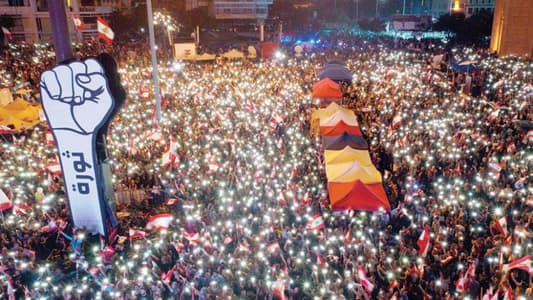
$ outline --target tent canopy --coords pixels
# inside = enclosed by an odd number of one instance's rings
[[[330,79],[326,78],[325,78],[320,81],[314,84],[313,87],[313,94],[312,92],[313,97],[322,98],[332,98],[337,99],[342,98],[342,92],[341,92],[339,84],[336,83]]]
[[[315,110],[312,114],[311,118],[314,119],[320,119],[329,117],[336,113],[336,112],[340,110],[350,114],[352,111],[343,107],[339,106],[336,102],[332,102],[325,108]]]
[[[338,124],[339,122],[343,122],[347,125],[352,126],[358,126],[358,124],[354,111],[338,110],[336,112],[328,117],[324,117],[320,119],[320,126],[334,126]]]
[[[368,145],[366,141],[362,136],[354,135],[347,133],[343,133],[342,135],[334,136],[326,136],[322,137],[322,143],[325,149],[330,150],[341,150],[348,146],[354,149],[363,150],[368,150]]]
[[[34,127],[40,122],[40,118],[39,114],[42,109],[40,105],[33,105],[26,101],[18,98],[16,100],[0,108],[0,126],[5,127],[13,128],[13,132],[18,132],[24,129],[28,129]]]
[[[347,125],[344,121],[340,121],[340,122],[333,126],[320,126],[320,132],[322,136],[336,136],[344,133],[348,133],[354,135],[361,136],[362,134],[360,130],[359,126],[355,126]]]
[[[353,76],[351,72],[347,69],[344,67],[337,65],[328,65],[319,71],[318,76],[320,79],[329,78],[334,81],[344,81],[350,83],[352,82]]]
[[[328,183],[328,189],[330,198],[331,208],[334,210],[344,210],[348,209],[370,211],[379,211],[380,209],[384,209],[390,212],[390,205],[383,187],[382,183],[370,184],[364,184],[359,179],[354,182],[342,183]]]
[[[372,163],[368,150],[357,150],[348,146],[341,150],[325,150],[324,155],[324,160],[326,164],[335,164],[356,161],[365,166],[373,164]]]
[[[372,164],[368,165],[361,165],[359,162],[353,161],[349,162],[334,164],[326,164],[326,175],[329,182],[352,182],[356,180],[359,180],[366,184],[378,183],[382,182],[381,174],[379,172]]]

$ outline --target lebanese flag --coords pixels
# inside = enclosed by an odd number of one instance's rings
[[[13,207],[11,202],[5,193],[0,189],[0,211],[5,211]]]
[[[186,231],[185,230],[182,234],[184,238],[188,240],[191,243],[195,245],[199,243],[201,238],[199,234],[197,233],[190,233]]]
[[[46,166],[47,171],[53,175],[61,175],[62,172],[60,164],[57,162],[51,162]]]
[[[315,214],[311,220],[310,220],[306,226],[306,229],[309,230],[319,230],[324,228],[325,226],[324,220],[320,214]]]
[[[320,253],[317,252],[317,262],[318,266],[322,268],[323,267],[325,266],[325,261],[323,257],[322,257]]]
[[[178,158],[176,154],[171,151],[171,149],[168,150],[162,154],[161,162],[162,168],[166,168],[170,166],[171,166],[174,168],[178,167],[179,165],[177,159]]]
[[[527,272],[531,275],[533,275],[533,268],[532,268],[530,255],[527,255],[523,257],[512,262],[511,263],[502,265],[502,272],[506,273],[511,270],[514,269],[518,269],[523,270]]]
[[[458,292],[461,293],[465,292],[466,288],[466,284],[467,280],[466,276],[462,275],[458,279],[455,284],[457,293]]]
[[[360,282],[363,286],[368,294],[371,294],[374,287],[374,283],[373,285],[368,279],[366,275],[366,273],[363,266],[358,266],[357,269],[357,274],[359,278]]]
[[[161,277],[162,282],[168,285],[170,282],[173,276],[173,269],[170,269],[167,273],[162,272]]]
[[[1,27],[2,31],[4,35],[7,39],[12,39],[13,37],[12,33],[6,28],[5,27]]]
[[[503,296],[503,300],[512,300],[513,298],[513,293],[512,289],[508,286],[505,286],[503,292],[504,292]]]
[[[273,253],[278,251],[281,250],[281,249],[278,242],[276,241],[274,242],[273,242],[267,246],[267,250],[269,253]]]
[[[100,17],[97,17],[97,23],[98,37],[104,39],[105,42],[109,45],[111,45],[113,41],[114,37],[114,32],[104,19]]]
[[[507,153],[512,154],[516,152],[516,147],[514,142],[511,142],[507,147],[506,149]]]
[[[392,123],[392,127],[393,129],[401,125],[402,123],[402,118],[400,114],[398,112],[393,118]]]
[[[133,229],[130,228],[129,231],[129,238],[132,239],[138,238],[143,239],[146,237],[147,233],[144,231]]]
[[[285,288],[285,280],[281,279],[279,279],[275,282],[273,283],[272,288],[272,292],[275,299],[280,300],[285,300],[287,299],[284,292]]]
[[[75,28],[79,31],[80,31],[84,28],[84,24],[78,16],[74,15],[72,15],[73,22],[75,26]]]
[[[178,203],[179,199],[177,198],[170,198],[165,201],[165,205],[169,206],[176,205],[174,204]]]
[[[150,230],[155,229],[167,229],[173,219],[173,218],[172,214],[168,213],[165,213],[156,215],[150,217],[146,226],[146,229]]]
[[[495,293],[493,290],[492,284],[491,286],[490,284],[489,289],[487,289],[482,298],[482,300],[497,300],[498,298],[498,291],[497,289]]]
[[[13,214],[17,215],[26,214],[28,213],[29,207],[27,205],[21,204],[20,205],[16,204],[13,207]]]
[[[103,259],[107,261],[111,260],[111,258],[115,252],[114,248],[111,246],[106,246],[106,247],[101,250],[100,249],[100,254]]]
[[[212,161],[210,163],[209,161],[208,168],[208,172],[209,174],[216,173],[220,167],[220,164],[218,162]]]
[[[488,168],[494,173],[495,173],[499,174],[502,169],[501,165],[497,162],[496,161],[492,161],[488,163]]]
[[[47,144],[52,146],[56,145],[56,143],[52,133],[51,132],[47,132],[46,134],[46,138]]]
[[[249,99],[247,99],[246,102],[245,107],[245,111],[250,112],[252,112],[256,110],[255,104]]]
[[[496,228],[505,236],[509,235],[508,234],[507,225],[508,224],[507,220],[507,216],[505,216],[501,218],[496,220]]]
[[[419,255],[423,257],[425,257],[430,247],[430,241],[429,226],[425,224],[424,229],[417,242],[417,246],[419,247]]]

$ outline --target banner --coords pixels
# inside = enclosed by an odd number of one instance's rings
[[[84,228],[89,232],[109,236],[116,226],[116,220],[110,204],[105,195],[104,172],[105,168],[100,165],[97,155],[97,139],[99,130],[108,123],[115,106],[115,100],[112,94],[104,69],[96,59],[91,58],[80,62],[74,62],[67,65],[61,65],[44,72],[41,76],[41,95],[44,112],[57,146],[69,207],[75,228]]]
[[[175,43],[174,46],[174,50],[175,58],[179,60],[192,60],[196,59],[197,54],[196,51],[196,47],[195,43]]]

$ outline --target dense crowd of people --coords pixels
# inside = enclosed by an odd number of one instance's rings
[[[70,225],[61,176],[48,173],[46,166],[56,160],[55,146],[46,142],[46,124],[13,136],[5,136],[0,151],[0,187],[13,203],[12,209],[2,212],[0,223],[0,298],[131,299],[474,299],[533,298],[531,273],[519,268],[503,271],[500,267],[532,253],[533,220],[530,176],[531,168],[533,73],[531,61],[514,57],[497,58],[482,50],[448,49],[449,60],[477,60],[476,69],[468,74],[431,67],[433,57],[448,50],[438,41],[410,41],[399,43],[387,38],[372,39],[328,38],[303,57],[256,61],[220,61],[202,64],[162,62],[159,69],[163,102],[162,119],[154,127],[154,100],[147,47],[80,45],[76,51],[79,59],[107,50],[119,61],[122,84],[128,93],[126,103],[111,125],[107,141],[116,193],[141,191],[145,197],[126,197],[117,201],[118,237],[111,244]],[[328,60],[342,60],[355,76],[352,84],[344,84],[342,104],[356,112],[363,134],[368,141],[373,162],[383,175],[384,185],[392,208],[391,212],[330,211],[320,140],[309,133],[310,110],[320,107],[320,99],[311,98],[311,86],[316,80],[315,69]],[[7,77],[3,84],[14,89],[21,86],[32,88],[36,100],[40,73],[53,65],[52,48],[44,45],[10,45],[0,65]],[[165,230],[146,230],[147,219],[161,213],[172,213],[173,221]],[[430,248],[425,257],[419,254],[417,242],[425,226],[430,230]],[[308,225],[318,213],[327,223],[324,229],[310,230]],[[163,164],[162,155],[173,150],[177,159]],[[508,220],[503,233],[496,222],[506,215]]]

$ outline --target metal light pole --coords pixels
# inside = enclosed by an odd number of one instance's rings
[[[156,107],[155,116],[158,123],[161,118],[161,97],[159,85],[158,72],[157,58],[155,40],[154,27],[153,22],[152,1],[148,0],[146,2],[147,7],[148,19],[149,39],[150,43],[151,55],[152,67],[152,71],[154,83],[154,94],[156,103]]]
[[[406,0],[403,0],[403,6],[402,15],[405,15],[406,4]]]
[[[65,4],[63,0],[48,0],[48,7],[51,24],[53,33],[55,53],[56,53],[56,62],[59,64],[73,58],[72,47],[71,48],[70,38],[67,21],[66,14]]]
[[[376,0],[376,9],[375,16],[377,19],[378,15],[378,8],[379,0]]]

